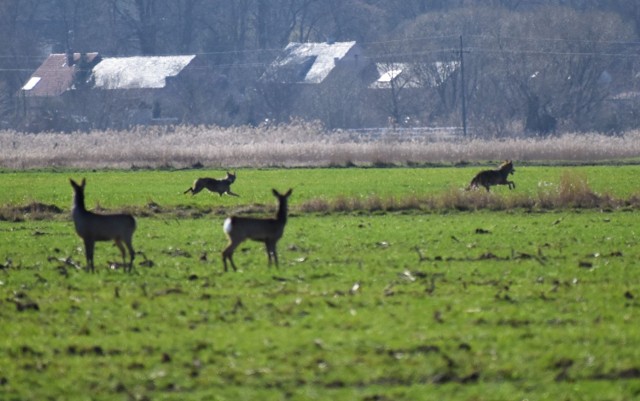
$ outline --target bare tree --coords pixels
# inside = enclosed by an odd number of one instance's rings
[[[30,20],[37,12],[39,4],[34,1],[7,0],[0,2],[0,50],[0,89],[0,127],[5,128],[19,123],[24,114],[25,109],[15,106],[20,103],[24,106],[24,102],[18,102],[14,97],[33,69],[37,68],[38,59],[37,54],[38,46],[37,37],[33,31],[24,28],[21,20]]]
[[[162,17],[162,12],[166,10],[166,4],[164,0],[109,0],[111,5],[114,18],[113,25],[113,31],[121,33],[120,40],[121,43],[126,43],[135,38],[140,53],[146,55],[158,54],[158,37],[161,29]]]
[[[590,129],[608,93],[608,87],[602,78],[604,73],[616,64],[617,42],[633,40],[634,35],[630,27],[615,14],[595,11],[579,11],[561,7],[528,9],[524,11],[511,11],[504,8],[473,7],[449,11],[445,13],[430,13],[417,18],[403,33],[409,37],[439,37],[438,43],[425,40],[429,45],[421,43],[407,53],[414,55],[433,52],[439,48],[458,52],[451,39],[461,34],[465,37],[465,85],[464,90],[468,100],[468,111],[470,123],[480,135],[506,135],[517,123],[533,132],[548,133],[558,124],[570,129]]]
[[[496,40],[501,50],[500,56],[505,74],[505,84],[512,89],[507,92],[513,96],[510,101],[524,105],[525,127],[532,131],[545,133],[553,130],[556,121],[563,121],[566,127],[572,129],[590,129],[595,122],[593,118],[609,93],[607,71],[617,63],[616,56],[620,51],[616,43],[633,38],[633,34],[628,24],[624,24],[616,14],[591,11],[581,12],[564,8],[554,8],[552,13],[550,9],[541,9],[518,17]],[[554,39],[549,39],[550,33]]]
[[[353,74],[346,71],[335,71],[330,78],[327,78],[327,82],[319,86],[317,90],[304,93],[303,95],[296,99],[296,104],[301,105],[308,105],[301,114],[305,118],[311,120],[320,120],[327,128],[356,128],[362,126],[362,102],[364,98],[362,84],[357,79],[353,79]]]
[[[200,10],[201,4],[201,0],[183,0],[173,2],[176,9],[175,13],[179,24],[179,43],[177,47],[181,53],[186,54],[193,50],[194,46],[197,26],[196,23],[196,16]]]

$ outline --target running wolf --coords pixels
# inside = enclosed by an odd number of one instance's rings
[[[515,188],[515,182],[507,180],[508,175],[515,172],[512,161],[511,160],[507,160],[494,170],[487,170],[479,172],[472,180],[467,189],[467,190],[477,188],[481,186],[485,187],[487,191],[490,191],[490,186],[495,185],[508,185],[509,189]]]
[[[193,186],[189,188],[184,192],[185,194],[189,192],[193,195],[195,195],[204,189],[208,189],[209,191],[218,193],[221,197],[225,193],[229,195],[236,196],[240,196],[230,191],[230,185],[235,181],[236,177],[235,170],[233,175],[227,171],[226,177],[222,179],[206,178],[199,178],[194,181]]]

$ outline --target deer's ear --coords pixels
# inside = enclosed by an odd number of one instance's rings
[[[81,183],[81,187],[84,188],[86,185],[86,180],[87,179],[83,178]]]
[[[71,178],[69,178],[69,180],[70,184],[74,187],[76,187],[79,185]]]
[[[292,194],[292,188],[290,188],[285,194],[285,195],[283,196],[288,197]]]
[[[278,197],[279,195],[279,194],[276,189],[272,189],[272,192],[274,196]]]

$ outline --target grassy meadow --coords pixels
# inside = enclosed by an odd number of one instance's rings
[[[502,186],[489,193],[462,190],[481,167],[385,168],[239,169],[232,190],[242,196],[236,198],[203,192],[193,197],[183,193],[197,176],[224,177],[224,170],[3,170],[0,177],[0,400],[227,400],[250,399],[275,400],[515,400],[632,400],[640,396],[640,287],[640,241],[637,179],[640,165],[552,167],[516,164],[515,191]],[[110,268],[120,255],[110,243],[97,243],[94,275],[84,271],[84,250],[69,218],[72,190],[67,178],[87,178],[87,208],[132,211],[139,225],[133,242],[138,253],[133,274]],[[270,190],[293,188],[289,223],[278,245],[281,267],[268,269],[263,244],[245,243],[235,252],[240,272],[223,273],[219,254],[227,243],[220,226],[228,213],[270,215],[275,205]]]

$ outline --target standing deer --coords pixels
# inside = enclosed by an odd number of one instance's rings
[[[184,194],[191,192],[192,196],[197,194],[205,188],[212,192],[217,192],[221,196],[225,193],[229,195],[236,196],[240,196],[230,191],[230,185],[235,181],[236,177],[235,170],[233,175],[227,170],[226,177],[222,179],[206,178],[199,178],[194,181],[193,185],[184,192]]]
[[[84,241],[87,266],[87,270],[94,271],[94,250],[96,241],[108,241],[113,240],[121,253],[123,261],[126,270],[131,271],[135,254],[132,244],[132,240],[133,234],[136,228],[136,223],[134,217],[128,214],[110,214],[108,215],[98,214],[88,211],[85,206],[85,200],[84,189],[87,181],[83,178],[81,184],[76,183],[73,179],[69,179],[74,191],[74,197],[72,215],[76,232]],[[125,250],[123,243],[125,244],[128,250],[130,258],[128,266],[125,263]]]
[[[273,188],[272,193],[278,200],[279,206],[275,218],[258,218],[231,216],[226,219],[223,225],[223,230],[229,239],[229,244],[222,253],[222,257],[225,273],[228,269],[227,264],[227,258],[230,262],[235,272],[237,269],[232,258],[235,249],[243,242],[248,239],[265,243],[269,266],[271,266],[272,258],[278,268],[278,261],[276,247],[278,240],[282,237],[287,220],[288,206],[288,198],[292,192],[291,188],[284,194],[279,193]]]

